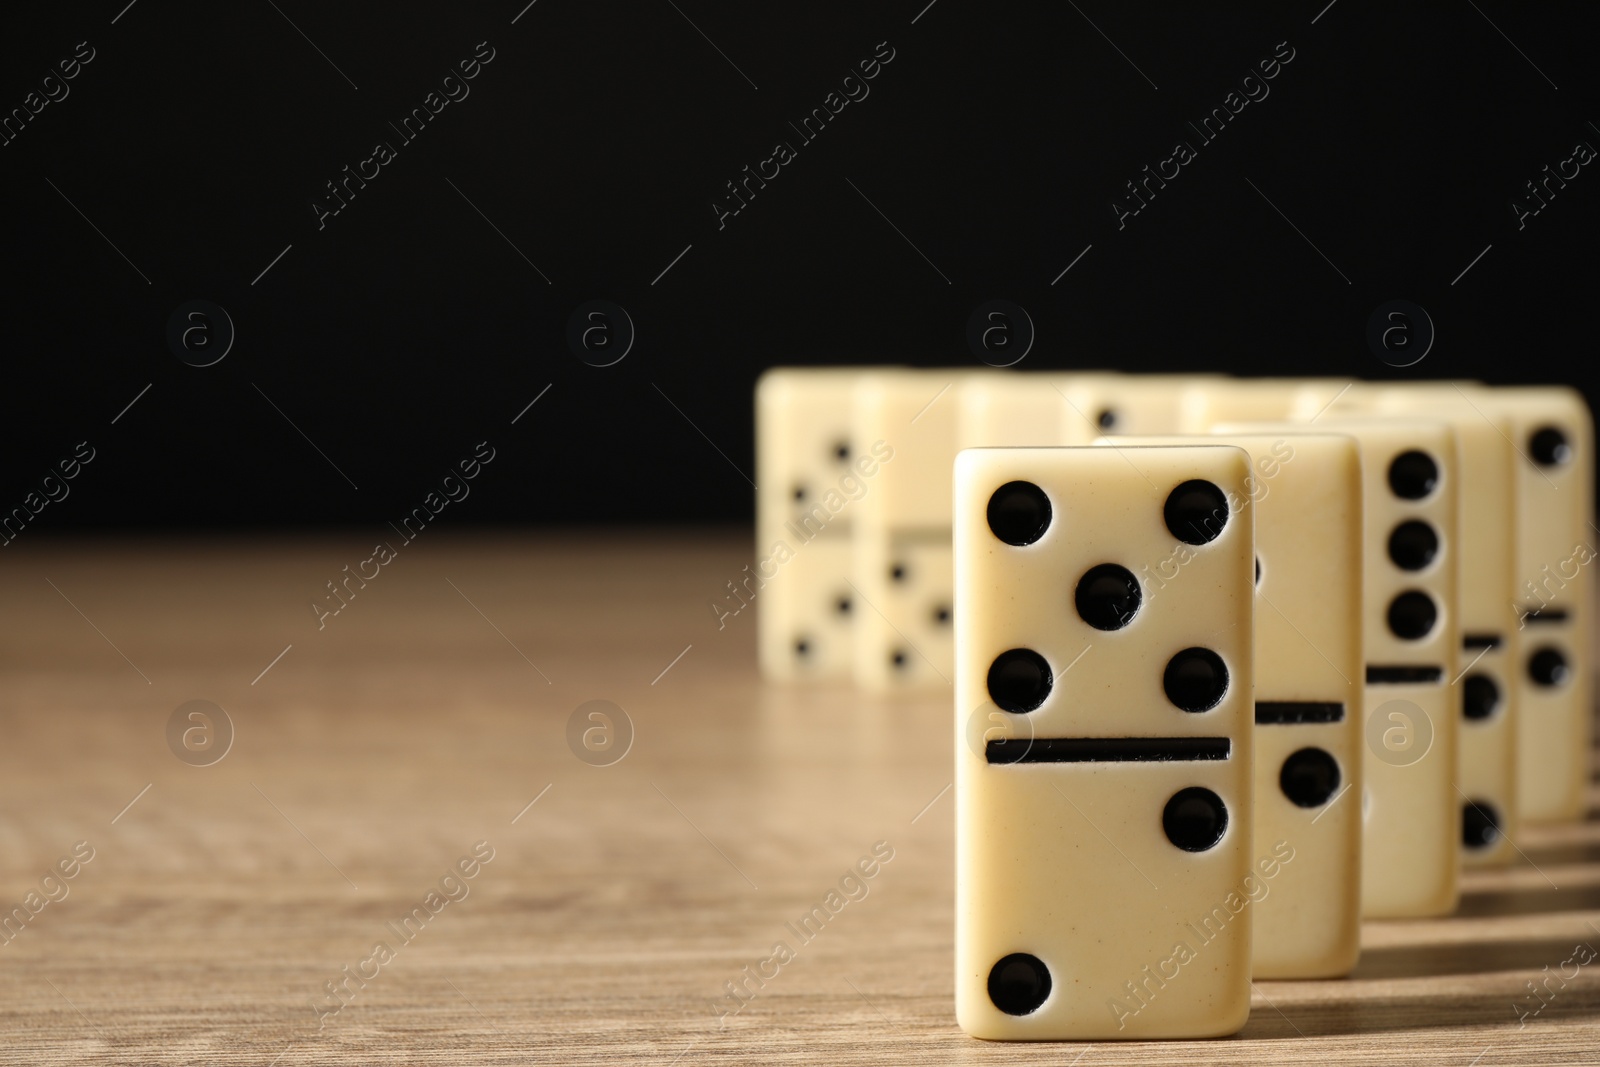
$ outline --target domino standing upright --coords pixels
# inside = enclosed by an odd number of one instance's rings
[[[762,375],[756,391],[757,507],[757,560],[754,571],[730,582],[729,605],[757,604],[759,661],[763,676],[771,680],[846,678],[851,672],[856,607],[850,586],[853,516],[883,458],[872,453],[873,442],[858,443],[851,434],[853,388],[864,372],[856,369],[775,368]]]
[[[1085,375],[1077,372],[1010,372],[978,376],[963,384],[959,399],[958,433],[962,447],[1003,447],[1088,445],[1099,431],[1090,419],[1068,399],[1077,390]]]
[[[1224,389],[1227,380],[1213,375],[1151,375],[1093,371],[1019,372],[977,377],[968,383],[963,391],[960,434],[963,447],[1090,445],[1101,434],[1170,434],[1184,431],[1185,414],[1191,406],[1190,392],[1203,389]],[[1272,417],[1287,417],[1277,408],[1289,409],[1287,400],[1273,409]]]
[[[1457,676],[1460,633],[1457,593],[1458,466],[1455,433],[1447,423],[1399,417],[1363,419],[1319,419],[1317,429],[1354,436],[1361,447],[1363,478],[1363,631],[1365,682],[1362,728],[1365,743],[1363,811],[1362,914],[1369,917],[1440,916],[1454,910],[1458,901],[1462,846],[1462,797],[1456,787],[1460,716],[1451,681]],[[1412,525],[1428,528],[1435,553],[1427,565],[1413,570],[1394,549],[1395,533]],[[1266,428],[1223,424],[1218,432],[1293,430],[1292,424]]]
[[[883,442],[893,462],[885,462],[860,502],[854,537],[852,591],[857,601],[854,677],[863,688],[877,692],[939,688],[950,685],[954,654],[952,611],[951,502],[950,470],[957,450],[959,386],[973,371],[908,370],[865,375],[854,388],[853,435],[857,440]]]
[[[1338,378],[1278,378],[1207,380],[1201,379],[1185,389],[1182,398],[1178,432],[1207,434],[1211,426],[1222,423],[1293,421],[1312,421],[1355,386],[1354,380]]]
[[[1254,975],[1259,978],[1326,978],[1348,974],[1359,958],[1362,830],[1362,486],[1360,452],[1354,438],[1298,426],[1294,432],[1217,435],[1209,439],[1244,449],[1252,456],[1250,507],[1254,513],[1256,554],[1254,835],[1259,851],[1266,842],[1287,841],[1296,856],[1270,886],[1270,895],[1254,904]],[[1117,446],[1193,444],[1194,437],[1135,437],[1102,440]]]
[[[1583,812],[1593,730],[1591,620],[1594,604],[1596,532],[1594,525],[1594,429],[1590,412],[1580,394],[1565,387],[1496,387],[1467,390],[1473,402],[1507,418],[1519,458],[1514,465],[1517,559],[1511,605],[1507,611],[1520,631],[1523,679],[1520,693],[1517,779],[1522,817],[1531,821],[1578,818]]]
[[[1235,447],[1202,445],[1170,448],[1010,448],[964,450],[955,465],[956,604],[957,1014],[962,1029],[979,1038],[1037,1040],[1218,1036],[1243,1026],[1250,1003],[1250,902],[1293,855],[1292,845],[1251,865],[1252,514],[1246,506],[1250,457]],[[1138,577],[1147,564],[1171,560],[1179,571],[1159,587]]]
[[[1451,682],[1461,717],[1457,800],[1463,807],[1463,860],[1469,866],[1506,865],[1517,856],[1512,843],[1519,827],[1518,749],[1522,680],[1519,673],[1520,635],[1506,606],[1505,590],[1514,584],[1515,550],[1514,460],[1508,419],[1472,402],[1466,392],[1450,383],[1411,383],[1366,387],[1353,397],[1353,405],[1383,413],[1447,420],[1456,431],[1461,475],[1458,496],[1458,587],[1462,665]],[[1437,550],[1429,528],[1408,521],[1390,533],[1389,556],[1400,567],[1413,570],[1427,568]]]
[[[1081,376],[1066,393],[1075,427],[1091,427],[1090,440],[1101,435],[1150,435],[1183,433],[1184,414],[1191,390],[1204,387],[1225,387],[1232,381],[1220,375],[1204,374],[1094,374]]]

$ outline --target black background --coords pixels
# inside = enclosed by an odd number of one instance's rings
[[[9,111],[83,40],[96,57],[0,154],[6,223],[0,510],[10,511],[83,439],[97,456],[25,536],[117,528],[160,530],[379,523],[407,512],[484,439],[497,456],[450,522],[685,523],[747,520],[752,511],[752,383],[768,365],[867,362],[975,366],[964,327],[979,302],[1004,297],[1029,310],[1038,338],[1022,367],[1398,376],[1367,348],[1366,321],[1376,306],[1401,297],[1426,307],[1438,331],[1429,357],[1405,375],[1599,385],[1588,330],[1599,175],[1589,166],[1520,231],[1510,205],[1523,183],[1600,137],[1591,60],[1600,10],[1486,1],[1404,6],[1323,0],[1217,13],[1188,5],[722,2],[418,4],[100,0],[12,12],[0,41],[0,108]],[[1120,231],[1111,203],[1146,164],[1153,166],[1283,41],[1295,55],[1255,102]],[[322,230],[310,205],[347,163],[352,166],[483,40],[495,59]],[[207,369],[181,363],[164,340],[169,314],[195,297],[223,305],[238,328],[232,352]],[[622,304],[638,330],[633,350],[613,367],[588,367],[565,344],[568,315],[596,297]],[[895,56],[811,145],[790,130],[882,42]],[[711,203],[783,139],[799,156],[721,230]]]

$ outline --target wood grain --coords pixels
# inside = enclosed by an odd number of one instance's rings
[[[986,1044],[961,1035],[952,1018],[952,826],[949,712],[944,698],[877,702],[846,689],[766,688],[754,676],[754,610],[718,622],[709,604],[749,560],[748,535],[723,531],[452,538],[429,533],[401,552],[320,631],[308,600],[372,553],[369,533],[310,540],[41,544],[13,548],[1,575],[4,745],[0,745],[0,900],[18,902],[80,840],[95,857],[0,952],[0,1062],[33,1064],[742,1063],[1220,1063],[1547,1064],[1600,1062],[1600,961],[1585,968],[1521,1026],[1528,981],[1560,968],[1579,941],[1600,947],[1600,810],[1584,824],[1531,828],[1517,841],[1526,859],[1510,871],[1469,874],[1462,912],[1446,921],[1369,923],[1361,968],[1350,981],[1258,984],[1249,1026],[1228,1041],[1046,1046]],[[211,767],[186,766],[167,749],[167,718],[193,698],[218,703],[236,726],[232,749]],[[590,699],[615,701],[636,727],[631,751],[611,767],[587,766],[567,747],[568,716]],[[479,840],[495,855],[407,944],[391,930]],[[894,857],[807,942],[789,930],[880,840]],[[725,990],[785,940],[795,953],[738,1013],[722,1018]],[[395,952],[338,1013],[326,1013],[326,988],[382,940]]]

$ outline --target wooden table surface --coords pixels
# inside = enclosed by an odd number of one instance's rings
[[[1527,861],[1505,872],[1469,875],[1462,911],[1446,921],[1369,923],[1361,968],[1349,981],[1257,982],[1252,1019],[1227,1041],[1052,1046],[984,1043],[965,1037],[953,1022],[951,733],[946,699],[874,701],[844,688],[786,689],[761,685],[754,671],[754,609],[718,622],[709,604],[750,559],[747,532],[454,537],[430,531],[398,552],[321,630],[309,600],[372,554],[370,532],[314,539],[49,542],[9,547],[1,573],[0,901],[40,907],[0,953],[0,1062],[36,1064],[805,1063],[1290,1063],[1600,1063],[1600,960],[1580,970],[1537,1015],[1525,982],[1559,970],[1580,941],[1600,948],[1600,810],[1584,824],[1528,829],[1517,841]],[[585,764],[568,745],[568,718],[590,699],[620,705],[635,729],[627,755],[607,767]],[[232,747],[211,766],[187,765],[168,747],[168,718],[191,699],[220,705],[233,725]],[[808,943],[790,931],[878,841],[893,857]],[[734,1015],[723,985],[755,970],[782,939],[795,953]],[[440,881],[480,841],[494,856],[467,879]],[[81,842],[94,854],[69,880],[41,880]],[[391,927],[420,906],[428,920],[405,942]]]

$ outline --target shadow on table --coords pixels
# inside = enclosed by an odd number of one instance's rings
[[[1514,889],[1477,890],[1463,893],[1455,917],[1460,918],[1472,918],[1540,914],[1554,912],[1600,910],[1600,885],[1557,887],[1541,885]]]
[[[1571,955],[1579,941],[1600,945],[1600,937],[1574,935],[1570,937],[1530,940],[1396,946],[1364,949],[1357,967],[1350,977],[1353,981],[1380,980],[1513,971],[1539,971],[1546,966],[1556,967]]]
[[[1504,1023],[1508,1040],[1514,1040],[1523,1029],[1518,1011],[1525,1012],[1535,1003],[1522,983],[1507,976],[1507,990],[1501,995],[1464,995],[1456,991],[1431,994],[1398,994],[1388,991],[1313,1002],[1285,1003],[1283,996],[1274,997],[1275,1005],[1260,1002],[1254,1006],[1249,1021],[1238,1037],[1244,1039],[1292,1039],[1377,1032],[1491,1026],[1497,1029],[1486,1032],[1485,1045],[1496,1039]],[[1600,1019],[1600,989],[1572,983],[1552,1003],[1542,1016],[1569,1022]],[[1525,1030],[1531,1034],[1539,1019],[1529,1019]]]
[[[1600,841],[1578,842],[1523,849],[1523,855],[1530,864],[1537,866],[1571,864],[1600,863]]]

